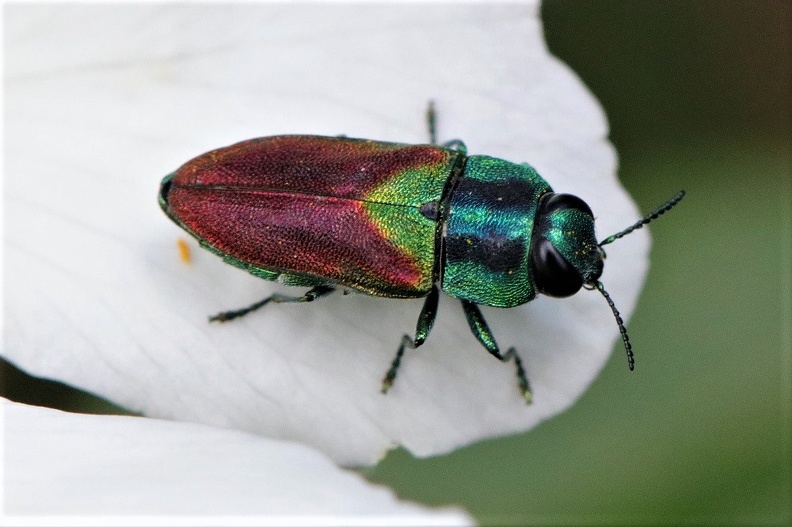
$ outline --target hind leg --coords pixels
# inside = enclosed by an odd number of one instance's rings
[[[274,294],[245,308],[223,312],[208,318],[210,322],[218,321],[223,322],[241,317],[264,306],[269,303],[289,303],[310,302],[314,300],[328,295],[336,289],[332,286],[326,285],[320,285],[311,289],[301,296],[291,296],[279,294]]]

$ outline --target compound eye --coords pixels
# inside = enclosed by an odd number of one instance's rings
[[[541,210],[543,214],[548,215],[558,210],[567,209],[576,209],[592,217],[594,216],[590,208],[583,200],[576,196],[569,194],[560,194],[550,193],[546,199],[544,199],[541,205]]]
[[[535,274],[535,284],[540,293],[555,297],[567,297],[576,293],[583,286],[583,279],[579,272],[570,264],[566,261],[549,240],[542,238],[532,249],[533,270]]]

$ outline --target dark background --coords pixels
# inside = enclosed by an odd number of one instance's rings
[[[402,450],[393,451],[379,466],[363,472],[370,480],[392,486],[401,497],[433,505],[460,504],[485,524],[789,524],[792,520],[792,168],[792,2],[780,0],[682,0],[655,2],[624,0],[550,0],[542,8],[548,47],[579,74],[603,105],[611,123],[611,138],[620,155],[620,178],[645,212],[684,187],[689,195],[679,207],[653,226],[652,269],[640,303],[628,326],[641,364],[634,374],[626,371],[621,345],[589,392],[570,410],[527,434],[483,442],[442,457],[418,461]],[[32,379],[4,362],[0,371],[0,396],[77,411],[118,412],[111,404],[55,383]]]

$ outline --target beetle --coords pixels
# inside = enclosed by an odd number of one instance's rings
[[[630,371],[635,367],[632,349],[622,318],[599,279],[603,270],[604,246],[645,225],[676,205],[684,195],[684,190],[628,228],[597,243],[592,210],[583,200],[571,194],[556,193],[533,167],[483,155],[467,155],[467,148],[459,139],[437,145],[435,107],[430,103],[427,114],[430,144],[412,145],[342,137],[287,135],[251,139],[197,156],[163,179],[159,191],[159,205],[173,221],[226,262],[264,279],[311,288],[300,296],[274,294],[250,306],[212,316],[209,321],[226,321],[241,317],[270,303],[311,302],[341,288],[387,298],[425,298],[413,336],[405,334],[381,385],[385,394],[394,382],[406,348],[416,349],[426,341],[436,317],[440,290],[460,301],[471,332],[489,353],[503,362],[514,360],[520,392],[529,405],[533,397],[524,366],[514,347],[502,353],[478,306],[515,307],[531,301],[539,293],[553,297],[570,297],[583,287],[600,291],[610,306],[622,337]]]

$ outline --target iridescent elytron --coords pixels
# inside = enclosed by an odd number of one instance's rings
[[[522,363],[513,347],[502,354],[477,305],[512,307],[531,301],[539,293],[559,297],[571,296],[582,287],[596,288],[605,296],[617,320],[632,370],[633,357],[627,334],[618,312],[599,281],[605,255],[601,248],[662,214],[682,199],[683,192],[629,228],[597,244],[591,208],[576,196],[555,193],[532,167],[486,156],[467,156],[464,144],[457,140],[436,147],[433,107],[429,106],[430,145],[409,145],[339,137],[277,136],[250,140],[202,154],[163,179],[158,200],[166,214],[207,248],[229,263],[260,277],[290,285],[312,288],[301,296],[272,295],[249,307],[216,315],[209,320],[224,321],[242,316],[271,302],[308,302],[342,288],[388,298],[426,298],[413,338],[405,334],[381,389],[386,393],[396,376],[405,348],[417,348],[426,340],[436,317],[439,289],[460,300],[472,332],[488,351],[503,362],[514,358],[521,393],[529,403],[532,395]]]

